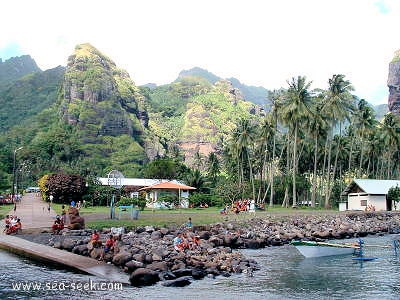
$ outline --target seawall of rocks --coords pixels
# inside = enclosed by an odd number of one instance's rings
[[[308,240],[323,241],[329,239],[341,239],[359,237],[375,234],[400,233],[400,214],[392,212],[356,213],[325,215],[267,216],[263,218],[254,218],[249,220],[233,221],[202,226],[195,226],[190,230],[185,230],[191,235],[197,235],[200,239],[200,244],[192,248],[181,251],[174,250],[173,239],[182,229],[172,228],[140,227],[121,235],[117,253],[108,253],[104,256],[104,260],[120,267],[130,274],[131,285],[138,286],[150,285],[159,281],[166,286],[183,286],[189,284],[194,279],[200,279],[206,276],[212,277],[220,275],[229,276],[233,273],[245,273],[249,274],[258,269],[257,262],[242,255],[237,249],[251,248],[255,249],[270,246],[279,246],[288,243],[293,240]],[[65,231],[60,235],[41,234],[22,237],[81,255],[85,255],[97,259],[102,255],[102,248],[94,248],[88,247],[92,230]],[[110,233],[111,229],[102,229],[103,242]]]

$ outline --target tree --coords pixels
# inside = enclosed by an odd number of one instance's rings
[[[358,176],[361,177],[362,173],[364,159],[364,155],[365,145],[366,144],[365,139],[366,133],[376,124],[374,111],[373,110],[364,99],[361,99],[358,104],[358,110],[356,113],[356,126],[359,130],[360,134],[360,140],[361,146],[359,166],[359,172]]]
[[[317,179],[318,153],[319,137],[325,137],[327,128],[327,123],[325,119],[321,113],[320,114],[321,103],[317,103],[311,107],[312,117],[307,119],[308,126],[311,136],[314,140],[314,150],[313,148],[314,156],[312,184],[311,206],[315,208],[317,189]]]
[[[297,158],[298,134],[300,123],[303,120],[309,115],[309,108],[311,97],[309,90],[311,83],[307,81],[305,76],[298,76],[297,78],[293,78],[289,83],[288,81],[289,86],[285,98],[285,105],[283,109],[284,118],[294,136],[293,146],[292,175],[293,200],[292,205],[293,207],[297,206],[296,191],[296,187],[297,165],[298,167]]]
[[[150,162],[145,166],[144,173],[147,178],[165,179],[169,179],[170,180],[176,178],[177,174],[177,167],[176,163],[173,159],[167,158],[159,158],[161,159],[157,159]]]
[[[268,97],[271,102],[271,108],[270,115],[271,123],[273,127],[273,142],[271,162],[270,171],[270,187],[271,185],[269,206],[272,207],[274,202],[274,184],[275,168],[276,146],[276,142],[278,131],[278,121],[281,116],[280,110],[281,112],[282,107],[284,92],[283,90],[277,90],[279,91],[274,90],[274,91],[269,93],[269,97]]]
[[[386,149],[385,153],[386,159],[386,176],[389,180],[395,168],[392,164],[393,157],[398,150],[400,146],[400,135],[398,131],[400,127],[400,122],[399,118],[391,113],[389,113],[385,116],[381,130],[381,138],[384,145]]]
[[[86,182],[84,178],[79,175],[73,174],[67,174],[59,173],[57,174],[52,174],[48,176],[44,186],[47,188],[47,196],[53,195],[53,201],[57,203],[69,203],[72,199],[76,202],[81,200],[86,191]]]
[[[204,182],[204,178],[201,173],[198,169],[193,170],[195,171],[190,171],[186,178],[186,181],[188,185],[194,187],[200,192],[202,187],[203,187]]]
[[[244,170],[247,163],[248,168],[250,181],[252,186],[253,199],[255,199],[255,188],[254,183],[252,163],[250,157],[250,147],[252,147],[255,136],[254,127],[248,119],[241,119],[235,130],[233,134],[233,145],[240,170],[239,175],[239,183],[242,183],[244,180]]]
[[[395,206],[397,206],[397,203],[400,202],[400,188],[397,184],[396,187],[391,187],[388,192],[387,197],[388,200],[394,202],[395,202]]]
[[[333,170],[331,172],[331,148],[334,130],[337,124],[339,124],[339,135],[341,135],[341,127],[342,121],[349,118],[349,114],[353,109],[353,102],[352,104],[353,96],[349,93],[354,89],[349,81],[344,79],[345,76],[341,74],[335,75],[328,81],[329,86],[327,91],[325,92],[324,103],[321,110],[329,119],[331,122],[331,130],[330,143],[328,138],[326,143],[329,144],[327,168],[326,174],[327,178],[326,182],[325,201],[325,207],[329,209],[329,201],[331,190],[331,182],[335,175],[338,156],[341,148],[339,143],[337,148]]]
[[[208,163],[208,167],[207,169],[208,175],[211,179],[213,185],[215,185],[217,177],[220,172],[220,164],[217,155],[213,152],[211,152],[208,157],[207,161]]]

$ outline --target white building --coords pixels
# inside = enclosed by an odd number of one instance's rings
[[[387,196],[389,189],[398,185],[400,186],[400,180],[386,180],[364,179],[354,179],[346,188],[342,193],[342,196],[347,196],[347,202],[339,203],[339,211],[348,210],[367,210],[367,207],[373,208],[377,211],[388,210],[400,210],[400,204],[393,203],[387,200]]]
[[[186,208],[189,206],[189,190],[195,190],[195,188],[186,185],[176,180],[153,179],[131,178],[126,178],[122,177],[118,179],[118,186],[120,186],[133,197],[138,196],[140,191],[146,192],[147,207],[160,208],[164,205],[158,201],[159,194],[164,191],[176,193],[181,207]],[[108,178],[97,178],[99,182],[103,185],[112,185],[116,182],[114,182]]]

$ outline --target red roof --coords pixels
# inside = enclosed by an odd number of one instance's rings
[[[195,190],[196,188],[181,184],[179,184],[171,182],[165,182],[161,183],[146,187],[139,189],[139,191],[142,190],[160,189],[164,189],[183,190]]]

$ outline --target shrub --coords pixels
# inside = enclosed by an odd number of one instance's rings
[[[46,196],[53,195],[54,197],[54,203],[66,203],[72,200],[76,202],[82,200],[82,197],[86,191],[86,183],[84,178],[79,175],[58,173],[58,174],[50,174],[44,184],[47,189]]]

